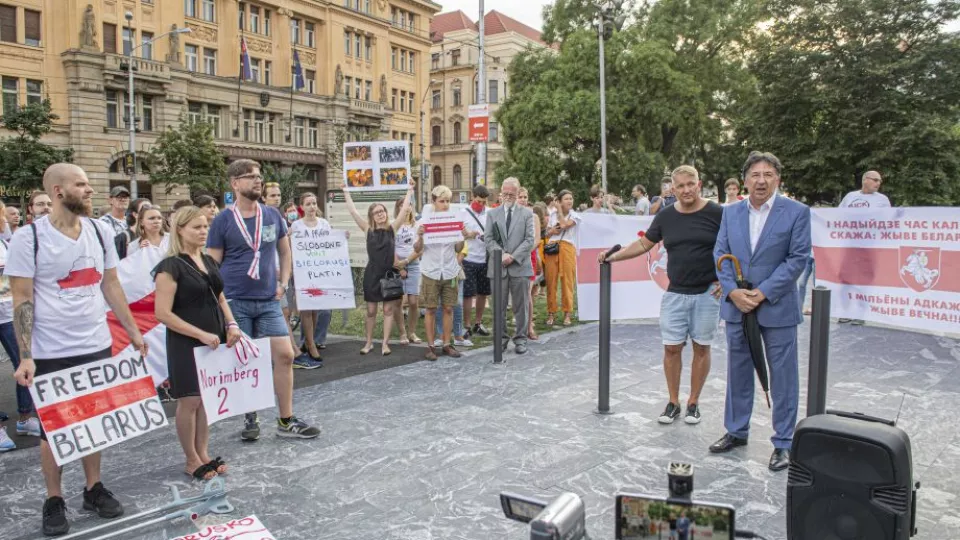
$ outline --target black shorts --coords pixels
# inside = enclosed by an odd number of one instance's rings
[[[487,275],[488,264],[484,263],[474,263],[467,261],[463,261],[463,268],[465,277],[463,298],[468,298],[478,296],[491,296],[491,282]]]
[[[52,359],[35,359],[34,361],[36,368],[35,373],[35,377],[50,374],[97,361],[110,358],[113,356],[111,348],[109,347],[99,351],[77,356]],[[46,434],[41,425],[41,440],[47,440]]]

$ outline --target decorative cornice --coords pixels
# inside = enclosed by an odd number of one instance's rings
[[[186,25],[191,31],[190,36],[209,43],[218,43],[218,32],[216,28],[198,24],[191,21],[186,21]]]

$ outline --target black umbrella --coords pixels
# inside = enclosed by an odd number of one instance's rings
[[[757,375],[764,393],[769,409],[771,406],[769,395],[769,386],[768,373],[764,351],[761,331],[755,310],[742,315],[742,323],[743,329]],[[735,267],[737,287],[751,291],[754,287],[752,283],[744,279],[740,262],[733,254],[725,254],[718,259],[717,264],[718,272],[724,260],[730,260]]]

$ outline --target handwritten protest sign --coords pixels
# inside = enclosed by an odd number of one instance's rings
[[[464,224],[460,215],[454,212],[435,212],[423,216],[418,224],[424,227],[424,244],[430,245],[437,244],[444,244],[464,241],[463,232]]]
[[[320,310],[355,308],[355,298],[346,233],[342,231],[317,228],[313,229],[292,227],[293,266],[298,308],[305,310]]]
[[[272,363],[269,337],[251,341],[259,351],[258,355],[243,351],[239,344],[232,348],[222,345],[214,351],[208,347],[196,347],[194,351],[202,401],[210,425],[222,419],[273,407],[275,403]]]
[[[348,191],[355,191],[406,190],[411,177],[410,164],[409,143],[404,141],[385,141],[383,142],[356,142],[344,144],[343,155],[344,182]]]
[[[167,425],[166,416],[157,395],[155,386],[145,360],[136,352],[128,351],[117,356],[37,377],[29,389],[57,464],[63,465]]]
[[[276,540],[256,516],[250,516],[239,519],[232,520],[220,525],[209,526],[198,532],[176,537],[170,540],[231,540],[239,538],[246,540]]]

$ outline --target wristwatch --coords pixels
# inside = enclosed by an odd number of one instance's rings
[[[287,291],[289,287],[288,285],[283,283],[279,283],[279,286],[282,287],[284,292],[286,292]]]

